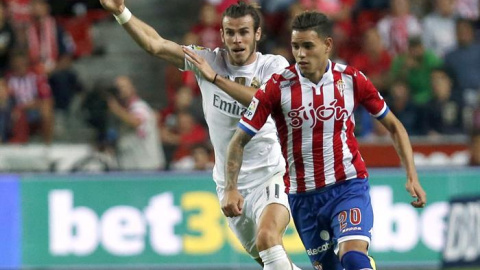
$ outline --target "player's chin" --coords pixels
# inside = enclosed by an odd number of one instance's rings
[[[232,59],[234,60],[234,64],[238,66],[241,66],[245,64],[246,63],[246,59],[243,57],[239,57]]]
[[[307,68],[303,68],[299,67],[299,69],[303,75],[304,76],[308,77],[308,76],[312,74],[311,70]]]

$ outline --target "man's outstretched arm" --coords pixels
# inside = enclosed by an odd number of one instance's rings
[[[104,9],[110,12],[118,18],[120,18],[127,21],[119,22],[129,34],[136,42],[140,46],[146,51],[151,54],[162,59],[163,59],[179,68],[184,68],[184,54],[180,45],[169,40],[163,38],[150,26],[144,22],[132,15],[130,17],[128,10],[125,5],[124,0],[99,0]]]

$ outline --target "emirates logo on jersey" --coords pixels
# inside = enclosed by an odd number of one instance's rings
[[[322,105],[316,108],[314,108],[312,103],[310,103],[306,106],[302,106],[296,109],[292,109],[287,115],[290,119],[290,126],[293,128],[301,128],[305,122],[310,124],[310,128],[314,128],[319,121],[327,121],[333,118],[336,120],[342,120],[348,117],[348,111],[344,108],[340,106],[336,106],[338,100],[334,99],[330,104],[326,105]]]

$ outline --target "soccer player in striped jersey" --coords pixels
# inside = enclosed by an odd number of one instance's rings
[[[419,181],[414,163],[411,145],[405,128],[389,109],[384,100],[366,76],[353,67],[335,63],[328,58],[333,46],[332,34],[332,24],[324,14],[316,12],[306,12],[299,15],[293,20],[291,43],[296,64],[275,75],[264,85],[257,92],[240,122],[228,148],[226,174],[226,186],[235,185],[242,163],[243,149],[251,139],[255,137],[270,115],[275,119],[283,154],[286,160],[287,173],[284,177],[295,224],[314,269],[345,270],[375,269],[368,257],[368,252],[373,224],[373,214],[369,193],[368,174],[354,135],[354,109],[361,104],[390,131],[397,152],[406,169],[407,178],[406,189],[415,199],[411,204],[415,207],[425,207],[426,195]]]
[[[105,9],[113,13],[117,20],[137,43],[144,49],[153,55],[175,65],[180,69],[194,71],[203,99],[203,108],[215,154],[215,166],[213,170],[213,178],[217,186],[217,193],[229,225],[250,256],[269,270],[286,270],[299,269],[289,260],[282,244],[282,238],[290,219],[290,210],[283,180],[285,165],[277,138],[274,121],[270,119],[245,151],[244,167],[241,171],[235,186],[226,186],[224,172],[227,146],[236,129],[237,124],[259,86],[265,83],[275,73],[280,72],[289,64],[283,56],[265,55],[257,52],[257,42],[261,39],[260,14],[256,8],[241,1],[228,7],[222,17],[221,39],[226,47],[213,50],[197,46],[182,46],[163,38],[151,27],[137,18],[125,7],[124,0],[99,0]],[[235,211],[230,211],[231,196],[235,196]]]

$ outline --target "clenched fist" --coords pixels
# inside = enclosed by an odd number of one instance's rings
[[[122,13],[125,7],[124,0],[100,0],[100,2],[104,9],[114,14],[114,15],[118,15]]]

